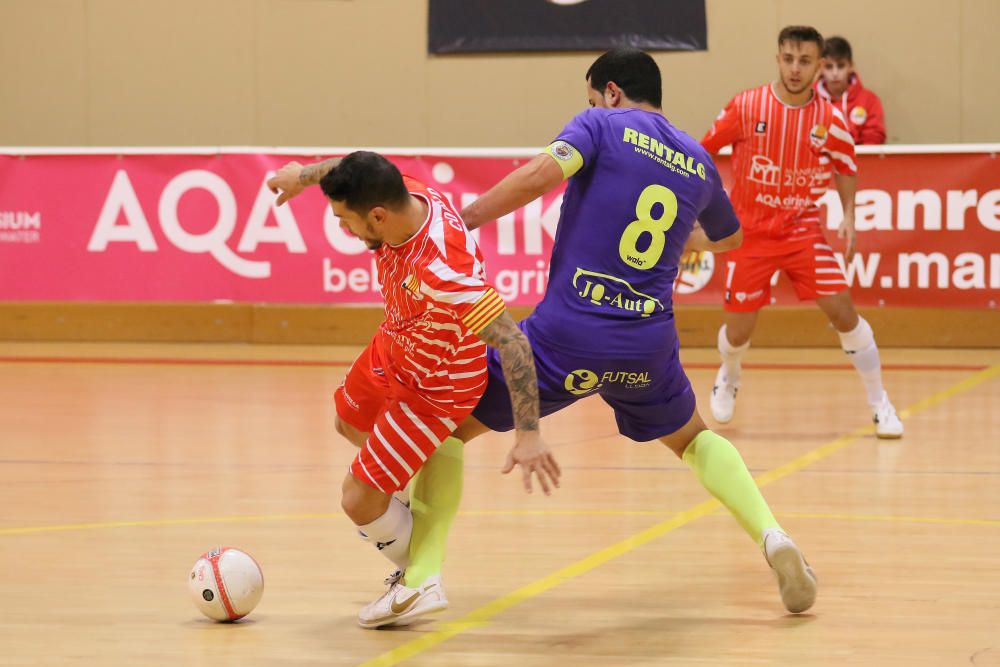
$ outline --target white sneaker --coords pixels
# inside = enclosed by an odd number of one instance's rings
[[[814,573],[799,549],[788,535],[777,529],[768,529],[764,531],[763,549],[766,560],[777,575],[781,597],[784,605],[790,613],[799,613],[806,611],[814,604],[817,591],[817,580]]]
[[[710,407],[713,418],[719,423],[724,424],[732,420],[735,408],[736,396],[739,388],[737,384],[730,384],[726,379],[724,372],[724,367],[720,367],[716,377],[711,396],[710,403]]]
[[[402,584],[403,572],[397,571],[384,581],[389,587],[387,592],[373,602],[366,606],[359,612],[358,621],[361,627],[371,629],[389,625],[406,625],[419,616],[443,610],[449,605],[443,590],[440,576],[429,577],[419,588],[410,588]]]
[[[903,433],[903,425],[888,397],[884,391],[881,403],[873,408],[873,420],[875,424],[875,430],[877,438],[884,439],[897,439],[902,437]]]

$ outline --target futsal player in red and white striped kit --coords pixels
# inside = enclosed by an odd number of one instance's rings
[[[341,225],[373,250],[387,316],[367,348],[358,356],[335,394],[337,430],[360,449],[344,481],[342,507],[362,535],[399,568],[398,579],[408,567],[411,535],[435,528],[420,522],[434,501],[432,490],[422,490],[413,511],[392,494],[403,489],[435,452],[462,445],[449,436],[477,404],[487,385],[486,345],[497,347],[508,385],[516,428],[516,443],[508,457],[504,473],[519,465],[529,492],[534,474],[545,492],[558,484],[559,468],[540,435],[537,378],[530,344],[507,311],[503,300],[486,280],[482,253],[457,212],[440,192],[400,173],[392,163],[377,153],[362,151],[305,167],[295,162],[285,166],[268,183],[281,205],[308,185],[319,183]],[[380,625],[379,609],[397,621],[447,607],[439,576],[430,576],[405,600],[384,596],[364,610],[358,622],[367,627]],[[431,485],[447,466],[438,466],[439,471],[421,478],[416,484]]]
[[[760,309],[770,302],[771,278],[779,269],[788,275],[800,300],[814,300],[830,321],[865,386],[878,438],[899,438],[904,428],[883,387],[879,353],[871,326],[855,310],[844,274],[822,230],[817,200],[832,186],[837,189],[845,215],[837,234],[846,241],[846,260],[854,255],[856,235],[854,224],[856,173],[854,141],[841,112],[814,91],[813,86],[822,61],[823,37],[809,26],[789,26],[781,31],[778,41],[779,80],[738,94],[729,102],[701,143],[712,154],[730,143],[733,147],[733,183],[731,199],[744,231],[743,246],[726,254],[725,323],[719,332],[718,344],[722,362],[714,385],[710,405],[714,418],[724,424],[732,419],[741,376],[741,360],[748,348]]]

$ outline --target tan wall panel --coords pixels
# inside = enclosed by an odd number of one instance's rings
[[[384,316],[381,308],[224,304],[0,303],[0,341],[82,341],[241,342],[295,344],[366,345]],[[871,323],[881,347],[948,347],[995,348],[1000,327],[1000,310],[860,309]],[[753,338],[754,347],[837,347],[837,337],[817,308],[769,308],[762,314]],[[682,346],[714,348],[724,313],[719,307],[678,307],[676,320]],[[517,320],[525,317],[531,309],[515,306],[511,312]]]
[[[707,0],[708,52],[654,53],[661,70],[664,84],[664,114],[678,127],[700,140],[729,100],[740,91],[771,81],[776,77],[776,45],[778,0],[760,0],[750,3],[727,0]]]
[[[87,33],[79,27],[85,23],[85,0],[47,0],[43,2],[0,0],[0,145],[88,144],[87,87]]]
[[[248,341],[253,319],[252,307],[248,304],[183,304],[151,303],[147,304],[111,303],[0,303],[0,340],[17,341],[90,341],[229,342]]]
[[[90,36],[90,94],[91,142],[98,145],[193,145],[246,144],[252,140],[254,123],[254,38],[253,4],[239,0],[170,0],[89,0],[86,28]]]
[[[0,0],[0,83],[4,96],[0,111],[0,144],[208,144],[406,146],[543,145],[585,104],[582,76],[597,53],[439,56],[426,55],[427,0],[46,0],[42,2]],[[1000,141],[1000,68],[995,66],[993,33],[1000,20],[998,0],[839,0],[707,0],[709,52],[655,53],[665,77],[665,112],[680,128],[701,136],[724,103],[738,91],[775,78],[775,35],[783,24],[806,21],[827,34],[842,33],[852,41],[862,76],[886,103],[890,140],[909,142]]]
[[[300,344],[345,344],[360,345],[367,344],[384,318],[384,311],[379,308],[323,308],[311,306],[293,306],[259,305],[253,309],[253,326],[248,340],[255,343]]]
[[[1000,0],[962,0],[961,87],[962,127],[962,141],[979,142],[995,142],[1000,140],[1000,129],[998,125],[1000,102],[1000,58],[997,54],[997,32],[1000,28]]]
[[[428,98],[427,124],[429,144],[449,146],[544,146],[552,140],[570,118],[587,107],[584,75],[595,56],[578,54],[532,55],[459,56],[451,55],[431,57],[428,66],[427,92]]]
[[[257,41],[258,84],[257,88],[258,128],[253,143],[268,145],[325,146],[418,146],[427,144],[425,111],[426,27],[426,7],[423,2],[377,1],[373,2],[258,0]]]

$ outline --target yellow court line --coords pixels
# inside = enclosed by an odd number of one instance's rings
[[[346,516],[341,513],[308,513],[295,514],[178,518],[46,525],[5,528],[0,528],[0,536],[117,528],[175,526],[223,523],[232,523],[342,519]],[[566,509],[564,510],[480,510],[460,511],[459,516],[478,517],[576,516],[581,517],[615,516],[664,517],[675,513],[667,510],[616,510],[594,509]]]
[[[284,515],[235,516],[223,517],[204,517],[126,521],[85,523],[21,527],[0,529],[0,536],[8,535],[72,531],[78,530],[115,528],[210,524],[215,523],[304,520],[342,518],[344,514],[290,514]]]
[[[501,516],[574,516],[587,517],[610,516],[614,517],[633,516],[655,516],[664,517],[676,514],[676,512],[667,510],[622,510],[590,509],[554,509],[550,510],[478,510],[460,511],[459,516],[482,517]]]
[[[35,526],[0,529],[0,535],[30,534],[130,527],[148,527],[251,522],[324,520],[346,518],[343,514],[325,513],[301,514],[209,517],[146,520]],[[461,511],[458,515],[468,517],[523,517],[530,516],[547,517],[551,516],[589,518],[598,517],[673,517],[678,513],[665,510],[617,510],[567,509],[563,510],[479,510]],[[835,514],[780,512],[776,516],[803,519],[859,521],[873,521],[978,525],[1000,525],[1000,520],[963,518],[877,515]]]
[[[718,500],[711,499],[656,525],[590,555],[572,564],[488,603],[472,611],[455,621],[443,623],[441,629],[423,635],[364,663],[359,667],[391,667],[428,650],[464,632],[486,625],[497,615],[568,580],[582,575],[609,561],[714,511],[722,506]],[[873,431],[871,426],[851,432],[755,478],[760,487],[783,478],[817,461],[828,457],[851,444],[860,437]],[[975,374],[915,404],[902,412],[901,416],[908,417],[1000,375],[1000,363]]]

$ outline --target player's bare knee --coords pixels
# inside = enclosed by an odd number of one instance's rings
[[[342,495],[341,506],[345,514],[357,525],[366,525],[384,514],[392,497],[364,484],[349,474],[345,478],[342,488]]]
[[[365,525],[371,522],[363,519],[367,514],[363,497],[357,493],[345,491],[342,496],[341,505],[342,509],[347,517],[353,521],[356,525]]]
[[[827,312],[828,318],[832,326],[839,332],[849,332],[855,329],[859,322],[859,317],[852,306],[847,308],[839,308]]]
[[[736,347],[740,347],[750,342],[757,318],[757,313],[740,313],[738,314],[730,314],[726,317],[725,324],[725,336],[731,346]]]
[[[696,409],[687,423],[677,431],[667,436],[660,438],[660,441],[670,449],[678,458],[682,458],[687,448],[702,431],[708,430],[707,426]]]
[[[835,295],[817,300],[817,304],[826,315],[832,325],[838,332],[845,333],[853,330],[859,325],[859,317],[848,292],[843,292]]]
[[[459,424],[452,436],[460,440],[464,443],[467,443],[476,437],[490,431],[490,429],[473,417],[469,416]]]
[[[367,436],[337,416],[335,419],[335,430],[342,436],[357,447],[361,447],[366,439]]]
[[[750,342],[751,336],[751,330],[733,330],[727,327],[726,338],[730,345],[735,348],[739,348]]]

